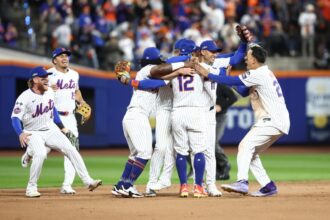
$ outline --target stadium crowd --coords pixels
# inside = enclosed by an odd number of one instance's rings
[[[197,45],[204,40],[211,39],[215,40],[224,52],[236,50],[240,40],[235,36],[234,27],[238,24],[246,25],[254,34],[256,42],[261,42],[268,50],[270,56],[297,56],[308,57],[313,60],[316,68],[329,68],[330,28],[330,0],[207,0],[81,0],[14,0],[0,2],[0,45],[36,53],[50,57],[52,50],[57,47],[63,47],[70,48],[72,52],[71,62],[106,70],[113,70],[115,63],[122,58],[136,64],[141,57],[143,51],[146,47],[157,46],[164,57],[170,56],[173,44],[176,40],[183,37],[194,40]]]

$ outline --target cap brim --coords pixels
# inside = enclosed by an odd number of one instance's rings
[[[72,53],[69,51],[64,51],[60,53],[53,57],[52,59],[54,59],[58,56],[62,54],[68,54],[66,55],[71,56]]]

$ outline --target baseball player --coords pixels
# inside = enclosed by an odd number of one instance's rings
[[[117,196],[120,195],[128,197],[139,198],[144,196],[135,189],[134,183],[140,175],[152,154],[152,133],[149,121],[149,117],[154,107],[157,97],[157,92],[150,90],[146,91],[142,90],[134,90],[129,106],[123,120],[123,124],[124,134],[129,146],[130,154],[121,178],[117,184],[113,187],[112,194]],[[184,66],[184,63],[170,64],[161,65],[163,62],[160,58],[160,54],[157,48],[152,47],[145,49],[141,62],[142,69],[137,73],[136,80],[128,82],[133,86],[139,88],[139,80],[148,79],[151,77],[160,77],[160,75],[170,73]],[[165,86],[167,82],[159,80]],[[160,71],[155,71],[158,67]]]
[[[55,106],[57,109],[64,126],[70,130],[76,138],[76,147],[78,151],[79,149],[78,135],[79,136],[77,125],[77,121],[75,117],[74,111],[76,107],[76,101],[79,105],[85,102],[79,89],[79,74],[75,71],[69,68],[69,60],[71,52],[65,48],[57,48],[53,51],[52,60],[54,67],[46,71],[54,73],[49,76],[49,82],[51,87],[55,93]],[[64,179],[60,192],[64,194],[74,194],[76,193],[72,186],[75,176],[75,170],[72,164],[68,158],[64,155],[64,168],[65,172]]]
[[[49,82],[48,75],[52,75],[41,67],[37,67],[31,70],[31,77],[29,81],[29,89],[25,90],[17,99],[11,116],[13,128],[19,137],[21,147],[27,148],[25,156],[22,161],[25,165],[32,157],[32,162],[30,170],[30,176],[26,191],[26,197],[38,197],[41,195],[37,189],[37,182],[40,175],[43,163],[47,156],[49,149],[54,149],[64,153],[69,158],[82,181],[88,188],[90,192],[102,184],[102,180],[93,180],[89,175],[83,160],[75,147],[72,146],[70,142],[61,131],[60,127],[64,133],[68,131],[63,125],[60,119],[57,111],[54,105],[54,93],[52,89],[49,89],[48,84]]]
[[[209,196],[218,197],[222,195],[220,191],[216,188],[216,170],[215,147],[215,128],[216,124],[215,115],[215,107],[214,109],[216,98],[216,83],[212,82],[208,80],[204,80],[204,88],[206,92],[202,94],[204,94],[204,98],[206,101],[205,105],[206,109],[205,116],[207,125],[206,128],[206,149],[205,153],[206,165],[205,169],[206,173],[206,181],[207,191]],[[218,52],[222,50],[211,40],[206,40],[201,43],[200,48],[200,64],[211,72],[215,74],[219,74],[219,69],[211,66],[213,63]]]
[[[190,149],[195,158],[193,166],[194,166],[195,174],[194,197],[206,197],[207,195],[202,186],[203,176],[204,176],[205,164],[206,136],[205,132],[206,130],[205,110],[203,98],[204,87],[203,86],[203,79],[198,75],[194,75],[192,76],[178,76],[172,80],[173,100],[173,107],[171,117],[172,128],[174,140],[174,148],[177,154],[176,159],[176,165],[181,185],[180,190],[180,197],[188,197],[189,192],[188,188],[186,171],[187,167],[187,160],[186,158],[189,154]],[[197,49],[196,45],[193,45],[192,51],[196,51]]]
[[[198,71],[213,81],[232,86],[239,86],[238,91],[244,96],[249,95],[255,116],[256,122],[240,143],[237,156],[238,171],[237,178],[237,182],[230,184],[223,184],[222,187],[225,191],[246,194],[248,193],[248,173],[250,169],[256,179],[262,187],[259,191],[250,194],[258,197],[273,195],[277,193],[277,188],[274,182],[270,180],[260,160],[259,153],[265,150],[269,147],[284,134],[288,134],[290,125],[290,120],[289,115],[281,88],[276,78],[271,70],[265,64],[267,53],[262,47],[256,44],[251,44],[245,57],[246,66],[248,71],[236,77],[224,76],[218,76],[213,74],[209,74],[206,69]]]

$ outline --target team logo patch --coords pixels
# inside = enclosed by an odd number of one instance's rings
[[[19,114],[21,111],[22,110],[18,107],[14,109],[14,114]]]

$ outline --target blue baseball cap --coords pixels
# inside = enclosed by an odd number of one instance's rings
[[[60,55],[61,54],[65,53],[66,54],[69,56],[71,55],[71,51],[65,48],[61,47],[60,48],[56,48],[53,52],[52,55],[52,59],[53,59]]]
[[[181,49],[182,42],[183,42],[187,39],[184,38],[182,38],[178,40],[174,43],[174,49],[178,49],[177,50]]]
[[[161,59],[161,55],[159,50],[155,47],[149,47],[145,49],[143,53],[142,59],[147,60],[154,60]]]
[[[195,43],[195,42],[189,39],[185,39],[182,43],[181,41],[180,47],[181,45],[180,51],[180,55],[187,55],[198,50],[198,48]]]
[[[200,50],[207,50],[213,52],[218,52],[222,51],[222,49],[218,47],[217,46],[214,41],[210,40],[205,40],[207,41],[203,41],[200,46]]]
[[[31,70],[30,72],[31,78],[38,77],[44,77],[52,74],[51,72],[47,72],[44,68],[45,67],[39,66],[37,67],[36,67],[32,69]]]

